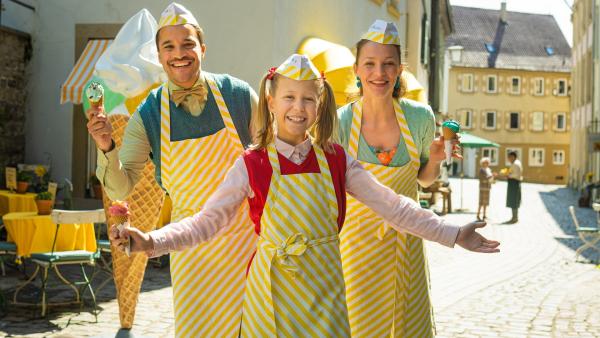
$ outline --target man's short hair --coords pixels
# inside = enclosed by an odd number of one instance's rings
[[[518,158],[517,153],[514,151],[510,151],[508,154],[508,156],[512,156],[516,158]]]
[[[204,44],[204,33],[202,28],[193,24],[189,24],[191,25],[195,28],[197,35],[197,37],[201,45]],[[157,30],[155,37],[155,43],[157,48],[157,52],[159,50],[159,46],[158,39],[160,30],[164,27],[161,27],[161,28]]]

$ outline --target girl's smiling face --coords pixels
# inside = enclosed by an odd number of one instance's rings
[[[317,114],[319,95],[317,81],[313,80],[300,81],[287,78],[276,74],[277,78],[276,89],[267,96],[269,111],[274,114],[276,123],[276,134],[279,139],[291,145],[297,145],[301,143],[306,139],[307,131],[315,122],[317,118]]]

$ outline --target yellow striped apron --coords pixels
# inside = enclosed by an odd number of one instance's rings
[[[347,299],[352,337],[432,337],[434,328],[429,293],[429,279],[423,243],[421,238],[391,230],[387,223],[367,207],[348,195],[348,203],[346,221],[340,235],[342,259],[347,292]],[[362,165],[382,183],[398,193],[417,200],[417,177],[420,164],[419,155],[398,100],[394,100],[394,106],[403,139],[410,157],[410,162],[402,167],[390,167],[361,161]],[[348,149],[351,156],[358,158],[358,147],[362,117],[362,99],[353,104],[353,114]]]
[[[246,201],[240,209],[236,219],[213,239],[196,247],[171,254],[171,272],[175,318],[175,333],[177,337],[237,337],[241,318],[246,267],[255,248],[256,237],[248,213],[248,206]],[[169,97],[167,84],[163,86],[161,100],[161,172],[162,184],[169,193],[173,203],[172,221],[176,222],[199,211],[222,181],[228,169],[242,152],[243,148],[224,100],[214,80],[207,76],[207,80],[226,127],[213,135],[196,139],[177,141],[171,141]]]
[[[350,337],[339,244],[337,216],[338,212],[337,201],[330,170],[323,149],[314,145],[321,173],[282,175],[275,146],[271,144],[267,149],[273,172],[267,198],[261,220],[261,235],[258,241],[258,247],[248,275],[241,332],[241,337]]]

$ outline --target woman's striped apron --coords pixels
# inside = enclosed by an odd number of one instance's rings
[[[429,280],[422,238],[394,231],[386,222],[367,207],[349,195],[346,222],[340,235],[342,259],[347,292],[347,298],[352,337],[433,337],[433,324],[431,306],[429,296]],[[420,161],[418,152],[399,102],[394,99],[394,108],[406,148],[397,151],[407,151],[411,162],[401,167],[391,167],[359,161],[360,163],[382,183],[398,193],[417,200],[417,179]],[[362,99],[353,104],[353,114],[348,149],[351,156],[358,158],[358,148],[362,117]]]
[[[319,146],[314,146],[321,173],[282,175],[276,147],[272,144],[267,147],[270,163],[273,170],[270,187],[261,220],[261,232],[258,242],[258,249],[249,271],[241,333],[241,337],[350,337],[339,244],[337,216],[338,212],[337,202],[330,170],[323,150]]]
[[[236,219],[213,239],[193,248],[171,254],[171,270],[175,319],[175,333],[177,337],[237,337],[241,316],[246,268],[255,247],[256,237],[248,213],[248,206],[245,202],[240,209]],[[227,171],[244,150],[232,119],[221,93],[214,80],[207,75],[207,81],[215,99],[226,127],[213,135],[196,139],[177,141],[171,141],[169,97],[167,85],[163,85],[161,100],[161,177],[164,188],[169,192],[173,206],[172,221],[176,222],[199,211],[222,181]]]

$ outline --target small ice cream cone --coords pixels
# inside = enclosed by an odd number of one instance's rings
[[[111,217],[113,222],[113,226],[117,227],[119,231],[130,225],[129,220],[130,214],[127,202],[121,201],[114,201],[109,209],[109,213]],[[127,256],[130,256],[130,244],[129,240],[125,246],[125,252]]]
[[[85,92],[86,96],[88,99],[91,106],[91,107],[96,108],[100,107],[103,105],[104,93],[104,89],[102,85],[100,83],[96,82],[91,82]]]
[[[446,120],[442,125],[442,132],[444,139],[444,147],[446,158],[446,163],[451,163],[453,150],[453,140],[457,139],[457,134],[460,130],[460,126],[459,123],[453,120]]]

